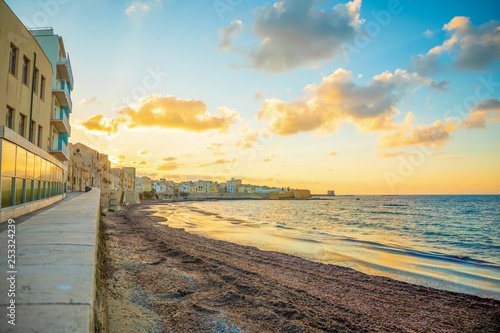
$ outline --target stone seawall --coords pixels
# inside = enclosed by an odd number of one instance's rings
[[[110,209],[110,202],[115,198],[117,205],[121,206],[131,204],[136,204],[140,203],[139,192],[124,191],[105,189],[101,190],[101,212],[104,211],[104,212]]]

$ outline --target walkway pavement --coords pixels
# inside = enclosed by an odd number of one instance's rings
[[[29,218],[15,227],[15,266],[9,267],[12,262],[8,262],[8,243],[10,239],[7,230],[0,233],[0,316],[0,332],[90,332],[93,326],[93,308],[95,293],[95,263],[96,259],[100,190],[95,188],[90,192],[69,198]],[[8,324],[12,317],[6,316],[13,311],[7,307],[15,300],[15,326]],[[9,290],[14,290],[15,295],[9,295]],[[13,275],[15,279],[8,280]]]

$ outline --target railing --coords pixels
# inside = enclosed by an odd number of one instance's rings
[[[71,129],[68,118],[65,111],[62,109],[56,110],[58,109],[54,109],[52,113],[52,120],[62,120],[66,126],[68,135],[71,136]]]
[[[71,83],[71,87],[73,87],[74,83],[74,80],[72,70],[70,58],[68,53],[64,54],[59,54],[58,57],[58,64],[63,64],[67,66],[67,68],[69,75]]]
[[[68,83],[64,80],[56,80],[56,89],[54,90],[63,91],[67,94],[66,95],[70,109],[72,110],[72,104],[70,91],[68,85]]]
[[[69,150],[65,142],[61,140],[60,140],[52,142],[52,147],[51,147],[53,151],[61,151],[67,156],[68,160],[70,156]]]

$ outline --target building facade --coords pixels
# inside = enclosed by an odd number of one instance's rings
[[[1,176],[0,191],[0,222],[16,217],[51,204],[65,197],[67,172],[66,159],[60,157],[53,149],[51,133],[53,127],[56,126],[51,117],[52,105],[52,79],[56,70],[44,49],[11,10],[4,1],[0,0],[0,145],[1,157],[0,172]]]
[[[70,142],[68,150],[70,153],[70,158],[68,170],[68,188],[72,191],[83,191],[86,186],[95,187],[102,189],[110,188],[109,172],[110,164],[107,154],[103,154],[81,143],[71,144]]]
[[[72,109],[71,91],[73,90],[73,75],[68,53],[66,53],[62,37],[54,33],[53,29],[49,28],[30,29],[30,31],[41,47],[51,63],[53,70],[53,75],[48,78],[48,83],[52,88],[51,95],[46,97],[50,98],[51,107],[50,120],[51,125],[49,130],[50,146],[49,152],[63,162],[68,161],[70,157],[68,145],[68,141],[71,131],[69,120]]]
[[[242,180],[241,179],[237,179],[233,178],[232,179],[227,181],[227,193],[237,193],[237,186],[242,184]]]

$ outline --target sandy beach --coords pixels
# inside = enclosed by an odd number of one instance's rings
[[[166,220],[153,216],[148,204],[130,206],[114,213],[110,212],[103,218],[107,231],[109,280],[108,301],[109,332],[192,332],[196,331],[219,332],[495,332],[500,331],[500,301],[413,285],[383,277],[367,275],[348,268],[318,263],[288,255],[206,238],[157,223]]]

